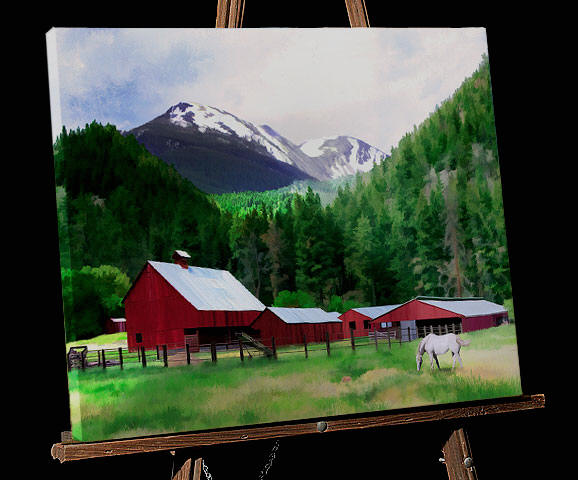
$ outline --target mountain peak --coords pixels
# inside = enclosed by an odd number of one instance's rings
[[[327,165],[327,177],[334,178],[354,174],[358,172],[365,172],[371,170],[375,164],[380,164],[387,156],[384,152],[355,137],[343,135],[337,135],[308,140],[300,145],[299,147],[303,153],[319,162]]]

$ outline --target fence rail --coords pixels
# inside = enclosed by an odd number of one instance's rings
[[[330,339],[328,332],[323,342],[308,342],[307,336],[303,336],[302,343],[288,343],[289,339],[276,337],[255,339],[251,342],[241,335],[237,341],[226,343],[214,342],[192,346],[187,343],[157,345],[154,349],[141,347],[134,351],[124,347],[90,350],[85,346],[71,347],[67,354],[68,369],[111,368],[123,369],[128,366],[139,366],[143,368],[149,366],[164,367],[195,364],[203,362],[217,363],[219,358],[237,357],[241,362],[257,357],[266,357],[277,359],[279,355],[300,354],[308,359],[312,352],[325,351],[329,357],[333,350],[350,349],[354,352],[357,348],[374,347],[377,351],[381,348],[392,349],[394,345],[414,340],[432,333],[440,335],[448,333],[462,334],[461,324],[453,324],[405,327],[390,327],[376,331],[370,331],[367,335],[359,336],[352,330],[349,338],[338,338]]]

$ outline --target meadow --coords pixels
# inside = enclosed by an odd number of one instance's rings
[[[441,370],[430,371],[427,355],[421,372],[417,372],[415,358],[418,340],[401,344],[380,343],[378,349],[372,344],[353,351],[347,343],[333,345],[329,357],[322,345],[310,345],[308,359],[301,353],[286,353],[280,348],[278,359],[256,358],[240,362],[238,357],[231,356],[219,357],[218,363],[202,362],[167,368],[155,364],[143,369],[136,364],[121,370],[117,368],[77,370],[69,371],[69,382],[72,432],[75,440],[90,441],[275,422],[438,404],[521,395],[521,387],[514,324],[463,334],[462,338],[471,340],[471,344],[461,350],[464,368],[451,369],[451,354],[439,356]]]

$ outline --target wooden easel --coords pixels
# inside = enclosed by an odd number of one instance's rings
[[[175,449],[205,446],[209,445],[322,433],[326,432],[400,425],[443,420],[451,420],[545,408],[545,397],[541,394],[536,394],[484,402],[473,402],[455,407],[439,407],[407,409],[400,413],[395,412],[364,417],[285,425],[230,429],[212,432],[181,434],[87,443],[73,441],[70,432],[63,432],[61,442],[53,445],[51,452],[53,458],[65,462],[84,459],[151,452],[170,451],[173,455]],[[462,427],[453,431],[442,448],[443,458],[439,458],[445,465],[449,480],[474,480],[478,478],[466,432]],[[242,24],[245,0],[218,0],[217,9],[216,28],[240,28]],[[351,27],[370,27],[364,0],[344,0]],[[202,476],[203,464],[202,458],[197,458],[194,463],[189,457],[172,480],[200,480]]]
[[[201,480],[202,459],[200,458],[195,461],[193,468],[192,468],[192,460],[190,459],[186,460],[182,467],[173,478],[173,480]]]

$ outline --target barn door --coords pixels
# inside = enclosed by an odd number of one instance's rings
[[[192,352],[199,352],[200,348],[199,347],[199,334],[197,329],[184,329],[184,335],[185,345],[189,345],[189,350]]]

